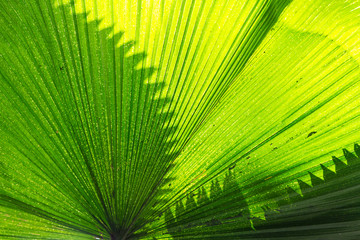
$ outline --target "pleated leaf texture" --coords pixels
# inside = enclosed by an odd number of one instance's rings
[[[355,0],[75,0],[0,0],[0,239],[152,239],[322,239],[360,239],[360,2]]]

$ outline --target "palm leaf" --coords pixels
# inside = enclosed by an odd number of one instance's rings
[[[341,234],[345,240],[359,237],[360,208],[359,189],[359,103],[360,3],[356,1],[290,1],[286,0],[216,1],[183,0],[119,1],[115,0],[37,1],[1,1],[0,90],[0,239],[251,239],[256,238],[335,239]]]

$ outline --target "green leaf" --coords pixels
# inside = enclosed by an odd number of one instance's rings
[[[54,0],[32,1],[18,0],[0,2],[0,162],[0,239],[188,239],[334,239],[341,235],[346,239],[359,237],[360,208],[359,204],[360,172],[359,121],[360,5],[359,1],[287,0],[181,0],[120,1],[116,0]]]

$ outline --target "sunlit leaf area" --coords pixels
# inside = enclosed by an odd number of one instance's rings
[[[101,239],[116,240],[139,239],[240,240],[245,239],[352,240],[360,238],[360,0],[60,0],[0,0],[0,239],[43,239],[62,240]]]

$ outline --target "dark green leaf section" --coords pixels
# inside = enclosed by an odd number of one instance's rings
[[[217,179],[212,181],[209,195],[204,187],[199,188],[197,193],[191,193],[183,200],[178,202],[174,208],[165,211],[165,220],[168,233],[175,239],[219,239],[223,238],[230,239],[278,239],[282,238],[307,239],[337,239],[338,234],[344,234],[344,239],[355,239],[354,237],[359,235],[358,228],[360,221],[360,145],[354,144],[354,152],[343,149],[344,157],[347,163],[333,156],[332,162],[335,166],[335,171],[330,170],[327,166],[321,165],[323,180],[309,171],[310,184],[297,180],[299,186],[301,190],[301,194],[289,187],[283,194],[276,193],[268,195],[278,199],[278,208],[268,207],[263,207],[265,219],[251,216],[249,207],[243,196],[241,188],[235,180],[235,173],[231,170],[225,174],[222,187]]]
[[[263,206],[265,219],[251,216],[248,205],[244,198],[240,187],[236,182],[232,170],[225,174],[222,188],[218,180],[212,181],[209,195],[203,187],[199,189],[197,194],[189,194],[186,199],[177,203],[175,208],[166,210],[165,219],[168,232],[176,239],[273,239],[289,238],[293,239],[337,239],[338,234],[344,234],[344,239],[355,239],[354,237],[359,235],[358,227],[360,222],[360,149],[359,144],[354,144],[354,153],[343,148],[344,158],[347,163],[333,156],[332,162],[335,166],[335,171],[330,170],[327,166],[321,165],[323,180],[309,171],[310,185],[299,179],[297,181],[302,194],[289,187],[282,194],[278,192],[268,195],[278,199],[276,208]]]
[[[165,220],[167,229],[174,239],[208,238],[217,234],[222,234],[233,231],[230,226],[237,226],[237,230],[242,230],[249,229],[251,225],[249,208],[239,185],[236,181],[235,170],[229,170],[225,175],[221,186],[220,182],[217,178],[211,182],[210,192],[209,195],[204,187],[199,188],[197,192],[188,194],[186,199],[178,201],[174,209],[168,209],[165,213]]]
[[[327,166],[321,165],[323,176],[323,180],[309,171],[310,184],[301,180],[297,180],[301,191],[301,194],[291,188],[287,189],[288,198],[278,201],[279,209],[265,209],[265,213],[266,221],[258,220],[253,223],[256,225],[257,232],[254,236],[265,238],[294,237],[313,238],[317,239],[316,236],[324,236],[329,235],[327,239],[336,239],[335,234],[345,233],[344,239],[354,239],[360,236],[358,229],[360,221],[360,158],[359,145],[355,143],[353,152],[343,149],[344,156],[346,163],[334,156],[332,160],[335,167],[335,171],[330,170]],[[345,234],[352,234],[350,237]]]

